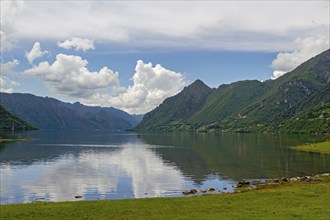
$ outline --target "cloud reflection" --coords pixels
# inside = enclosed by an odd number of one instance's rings
[[[78,154],[65,154],[51,162],[37,162],[29,166],[23,167],[20,165],[11,165],[1,166],[1,199],[12,196],[13,191],[22,193],[20,200],[14,202],[28,202],[38,197],[41,197],[51,201],[64,201],[75,200],[75,195],[81,195],[88,196],[88,193],[94,193],[97,198],[112,198],[111,195],[117,194],[117,199],[119,191],[127,194],[131,190],[134,198],[139,198],[149,196],[163,196],[169,191],[183,188],[185,181],[183,174],[174,166],[165,162],[151,150],[154,146],[147,145],[139,143],[135,144],[127,143],[129,144],[120,145],[117,151],[107,151],[90,148],[82,151]],[[14,180],[18,183],[13,184]],[[120,195],[124,197],[127,195]]]

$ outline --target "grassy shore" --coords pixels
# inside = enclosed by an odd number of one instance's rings
[[[3,142],[7,142],[22,141],[30,141],[33,139],[29,137],[23,138],[20,137],[16,138],[6,138],[0,137],[0,143]]]
[[[328,177],[325,181],[309,182],[298,182],[267,186],[265,188],[248,192],[231,194],[212,195],[191,197],[169,198],[136,199],[120,200],[91,201],[48,203],[35,203],[11,205],[0,205],[0,219],[172,219],[280,219],[329,219],[330,213],[330,182]]]
[[[294,147],[294,149],[310,152],[315,152],[327,154],[330,154],[330,141],[324,141],[326,142],[312,144],[308,144]]]

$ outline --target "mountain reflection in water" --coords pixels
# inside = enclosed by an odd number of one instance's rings
[[[1,203],[17,203],[30,202],[39,199],[47,201],[62,201],[77,200],[74,196],[81,196],[86,200],[132,198],[156,197],[165,196],[181,196],[184,189],[202,189],[215,188],[219,191],[230,192],[237,181],[244,178],[271,178],[285,176],[292,176],[325,172],[329,171],[329,155],[311,154],[292,150],[288,147],[308,141],[315,141],[323,137],[300,136],[282,136],[239,134],[151,134],[80,132],[52,132],[38,131],[19,135],[32,137],[34,140],[26,142],[1,143],[0,149],[1,157],[0,165],[1,177]]]

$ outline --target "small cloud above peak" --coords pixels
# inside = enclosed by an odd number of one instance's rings
[[[93,40],[78,38],[79,37],[75,37],[68,39],[62,42],[57,42],[57,46],[61,48],[68,49],[66,50],[73,49],[77,51],[81,50],[85,52],[88,50],[92,50],[95,49],[94,41]]]
[[[41,57],[49,52],[47,51],[42,51],[40,42],[35,42],[31,50],[30,51],[25,53],[25,57],[26,57],[30,64],[32,64],[35,59]]]

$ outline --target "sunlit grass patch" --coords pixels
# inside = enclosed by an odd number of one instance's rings
[[[293,148],[295,149],[304,151],[313,152],[317,152],[321,153],[330,154],[330,141],[324,141],[326,142],[318,143],[311,144],[301,145]]]

